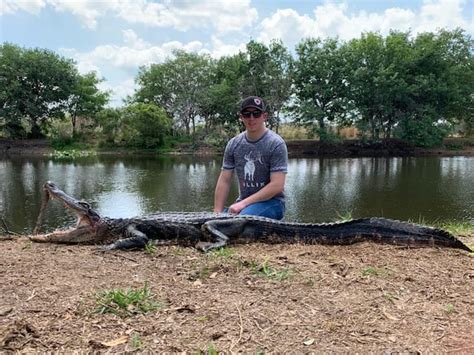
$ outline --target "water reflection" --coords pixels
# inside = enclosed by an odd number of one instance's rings
[[[450,158],[371,158],[349,159],[290,159],[286,188],[287,200],[287,220],[314,222],[332,221],[345,214],[351,213],[353,217],[376,216],[418,221],[467,220],[474,221],[474,157],[454,157]],[[42,184],[48,180],[54,181],[69,194],[89,202],[102,214],[111,217],[129,217],[159,211],[195,211],[212,209],[215,184],[220,171],[221,158],[199,157],[158,157],[154,158],[102,157],[65,161],[34,157],[14,157],[0,159],[0,212],[13,230],[31,231],[38,213],[42,196]],[[51,229],[72,222],[73,217],[65,213],[63,208],[57,204],[51,204],[46,217],[47,228]],[[235,184],[230,192],[234,199],[237,192]]]

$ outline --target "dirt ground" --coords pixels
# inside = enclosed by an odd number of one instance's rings
[[[193,249],[174,246],[159,247],[154,252],[134,251],[99,252],[95,246],[70,246],[32,243],[24,238],[0,241],[0,353],[91,352],[102,353],[144,352],[233,353],[373,353],[388,354],[400,352],[474,354],[474,281],[473,254],[453,249],[411,248],[365,243],[349,246],[293,245],[277,245],[255,244],[233,246],[220,253],[203,254]],[[127,317],[97,313],[97,293],[111,289],[143,288],[146,282],[162,307],[146,314],[133,314]],[[467,245],[474,246],[474,236],[460,237]]]

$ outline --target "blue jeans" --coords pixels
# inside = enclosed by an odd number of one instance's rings
[[[280,220],[283,218],[285,210],[285,203],[279,199],[273,198],[272,199],[255,203],[248,206],[241,210],[240,215],[252,215],[266,217],[278,220]],[[223,211],[227,213],[227,208]]]

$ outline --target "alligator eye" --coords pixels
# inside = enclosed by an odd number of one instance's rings
[[[79,204],[87,209],[90,209],[90,204],[86,202],[82,201],[79,201],[78,204]]]

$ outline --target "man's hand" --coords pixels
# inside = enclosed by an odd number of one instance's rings
[[[232,214],[239,214],[241,210],[248,206],[246,204],[244,201],[240,201],[238,202],[233,204],[229,207],[228,212]]]

